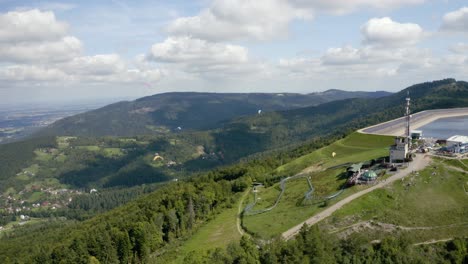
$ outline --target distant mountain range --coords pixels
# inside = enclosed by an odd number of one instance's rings
[[[189,175],[194,172],[208,170],[221,165],[231,164],[250,155],[284,147],[299,146],[314,138],[333,135],[338,138],[360,128],[392,119],[403,115],[405,98],[410,91],[413,112],[430,109],[460,107],[468,107],[468,83],[449,79],[414,85],[394,94],[382,96],[389,93],[352,93],[335,90],[308,95],[290,94],[241,94],[173,93],[150,96],[130,102],[120,102],[99,109],[60,120],[37,134],[38,138],[42,135],[64,135],[79,136],[74,145],[84,147],[71,150],[71,154],[77,152],[80,159],[70,159],[72,170],[64,174],[56,175],[61,181],[79,186],[108,186],[125,185],[130,186],[147,182],[165,181],[169,178]],[[83,148],[91,148],[123,147],[126,143],[117,138],[102,138],[108,135],[114,136],[137,137],[131,148],[132,155],[125,155],[116,159],[103,156],[101,152],[84,152]],[[4,165],[3,171],[11,171],[0,177],[7,179],[18,172],[19,168],[31,165],[31,151],[27,151],[29,155],[18,154],[14,155],[6,151],[3,156],[24,156],[24,162],[9,163]],[[150,161],[150,155],[157,153],[175,162],[177,166],[154,166]],[[351,98],[333,101],[313,106],[298,108],[299,106],[359,94],[368,98]],[[19,148],[9,144],[4,146],[13,152]]]
[[[159,94],[138,99],[134,101],[125,101],[116,103],[91,111],[62,119],[41,131],[39,135],[107,136],[132,136],[146,134],[155,134],[178,130],[206,130],[220,127],[221,123],[237,117],[252,115],[274,111],[287,110],[313,106],[333,101],[351,98],[378,98],[390,95],[391,93],[382,91],[374,92],[351,92],[339,90],[330,90],[323,92],[306,94],[288,93],[203,93],[187,92]]]
[[[462,107],[468,107],[468,83],[463,81],[457,81],[452,78],[438,81],[428,82],[414,85],[388,96],[376,98],[354,98],[334,101],[314,106],[283,111],[277,111],[268,113],[237,118],[224,125],[222,130],[218,130],[215,134],[218,142],[222,142],[223,149],[233,153],[245,153],[246,147],[254,148],[258,152],[290,144],[298,144],[313,137],[332,134],[344,135],[363,127],[390,120],[402,116],[405,110],[405,99],[410,92],[412,112],[432,109]]]
[[[254,95],[226,95],[190,93],[157,95],[130,102],[122,102],[60,121],[41,132],[47,134],[89,136],[56,142],[55,137],[40,137],[0,146],[0,188],[8,188],[10,192],[21,189],[28,179],[34,186],[41,177],[56,177],[45,183],[64,183],[71,187],[88,188],[99,186],[98,195],[88,194],[81,200],[73,198],[74,206],[61,211],[57,209],[48,215],[56,219],[64,218],[59,213],[79,219],[89,214],[85,207],[101,205],[111,206],[120,196],[112,190],[133,193],[133,189],[114,189],[174,179],[172,183],[165,184],[153,193],[106,213],[97,215],[88,221],[39,221],[14,230],[0,239],[0,262],[9,263],[16,260],[26,263],[47,263],[59,260],[75,262],[128,262],[132,258],[142,262],[149,256],[159,256],[168,253],[167,259],[176,260],[176,254],[186,254],[176,246],[191,236],[196,230],[219,212],[228,212],[234,222],[240,194],[262,175],[268,184],[275,182],[273,174],[285,158],[296,158],[307,154],[332,140],[357,129],[401,116],[404,112],[405,97],[410,93],[413,112],[430,109],[468,107],[468,82],[446,79],[411,86],[397,93],[382,97],[362,98],[350,98],[299,108],[306,96],[284,94]],[[285,149],[263,157],[204,173],[200,171],[232,163],[246,156],[292,144],[299,147],[292,149]],[[288,242],[288,247],[320,240],[320,233],[302,234],[296,244]],[[229,246],[226,252],[255,249],[255,245],[243,238],[240,246]],[[348,241],[366,241],[358,249],[366,254],[374,250],[367,241],[355,236],[342,245],[354,245]],[[18,168],[38,168],[42,169],[33,178],[18,172]],[[130,135],[142,132],[154,134],[133,138],[97,137],[101,135]],[[179,163],[172,168],[160,161],[154,162],[159,154]],[[390,248],[400,241],[391,239],[376,245],[375,249]],[[441,254],[438,250],[432,250],[443,258],[459,251]],[[185,126],[179,133],[166,133],[177,129],[177,126]],[[195,176],[187,180],[174,180],[183,176]],[[381,214],[385,215],[393,209],[400,210],[398,205]],[[381,199],[395,199],[389,194]],[[412,250],[417,248],[403,240]],[[454,243],[443,248],[456,248]],[[287,96],[297,97],[288,101]],[[53,154],[43,153],[46,149]],[[288,199],[298,199],[291,195]],[[257,96],[264,99],[251,99]]]

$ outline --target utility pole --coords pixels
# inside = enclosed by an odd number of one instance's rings
[[[410,148],[411,144],[410,126],[410,117],[411,119],[410,110],[410,102],[409,91],[407,92],[406,103],[406,136],[405,134],[408,144],[408,148]]]

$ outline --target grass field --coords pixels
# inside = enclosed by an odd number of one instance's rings
[[[205,252],[208,250],[218,248],[224,248],[232,242],[237,242],[242,238],[237,228],[237,217],[239,212],[238,203],[235,203],[236,206],[224,210],[202,226],[186,241],[177,250],[177,254],[178,258],[175,258],[174,263],[183,263],[183,256],[186,256],[188,253],[193,251],[198,252]],[[245,192],[237,194],[237,198],[235,200],[241,201],[246,194]]]
[[[183,256],[186,256],[188,252],[194,251],[201,252],[212,249],[221,247],[224,248],[230,243],[240,240],[241,236],[237,229],[236,220],[238,209],[236,206],[225,210],[203,226],[198,229],[190,239],[185,242],[180,249],[178,256],[182,257],[175,259],[175,263],[183,263]]]
[[[53,158],[53,154],[46,153],[41,150],[35,150],[34,152],[36,156],[36,158],[35,159],[41,162],[45,162],[49,161]]]
[[[77,146],[76,148],[80,149],[84,149],[88,151],[99,151],[100,149],[100,147],[95,145],[91,145],[87,146]]]
[[[351,225],[370,220],[374,222],[389,224],[397,229],[377,227],[364,229],[359,232],[368,236],[369,240],[380,239],[391,232],[405,232],[410,234],[410,238],[415,242],[426,241],[432,239],[442,239],[454,237],[468,237],[468,195],[463,188],[468,180],[468,174],[447,166],[455,161],[446,161],[435,160],[431,166],[418,173],[414,173],[386,188],[377,190],[357,199],[351,203],[346,205],[325,221],[324,225],[332,229],[345,230]]]
[[[286,182],[286,189],[277,207],[268,212],[255,215],[247,215],[243,217],[243,226],[250,232],[260,237],[267,238],[278,235],[296,224],[305,220],[316,213],[324,209],[325,204],[321,198],[337,192],[342,187],[346,180],[344,176],[345,168],[329,168],[342,164],[352,162],[359,162],[374,159],[388,155],[388,146],[392,144],[393,137],[353,133],[347,137],[325,147],[303,156],[278,168],[278,172],[284,172],[286,176],[291,171],[297,172],[305,168],[313,168],[310,173],[312,183],[315,189],[315,198],[307,203],[303,203],[304,195],[309,189],[306,179],[302,178]],[[279,183],[267,188],[260,188],[258,195],[260,199],[254,210],[268,207],[273,204],[280,191]],[[349,195],[366,187],[361,185],[347,189],[338,197],[326,203],[332,204]],[[246,204],[254,200],[251,194]],[[334,151],[336,156],[332,157]]]
[[[20,226],[27,225],[33,225],[42,222],[46,221],[45,219],[35,218],[30,218],[29,220],[24,222],[20,220],[19,220],[12,222],[11,222],[4,226],[4,229],[0,230],[0,239],[4,235],[14,232],[15,228]]]
[[[76,137],[60,136],[61,137],[57,137],[57,142],[59,149],[64,149],[68,147],[69,147],[69,143],[68,141],[72,139],[76,139]]]
[[[39,191],[35,192],[34,191],[28,199],[28,202],[32,203],[36,202],[43,197],[44,197],[44,193]]]
[[[124,154],[120,148],[104,148],[102,151],[104,156],[107,157],[111,157],[109,158],[116,157],[120,157],[124,155]]]
[[[358,162],[381,157],[388,156],[388,148],[393,143],[394,137],[374,135],[362,134],[355,132],[347,137],[337,141],[329,145],[304,156],[298,158],[278,168],[277,171],[280,172],[297,171],[313,165],[319,166],[323,168],[327,168],[349,162]],[[331,155],[335,153],[335,158]]]

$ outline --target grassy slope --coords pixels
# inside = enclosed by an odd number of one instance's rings
[[[451,164],[461,163],[453,161],[444,161],[436,160],[431,167],[426,168],[418,174],[413,174],[402,181],[398,181],[391,186],[384,189],[377,190],[364,196],[345,206],[325,222],[334,229],[340,229],[362,221],[372,220],[378,222],[407,227],[430,227],[425,229],[397,230],[392,232],[408,232],[415,243],[432,239],[439,239],[468,236],[468,194],[463,190],[463,186],[468,180],[468,174],[451,168]],[[368,229],[360,230],[361,234],[368,236],[369,240],[379,239],[384,235],[389,235],[381,227],[373,230]]]
[[[362,134],[356,132],[343,139],[337,141],[332,144],[297,159],[278,168],[277,171],[280,172],[296,171],[313,165],[318,165],[323,168],[327,168],[349,162],[358,162],[380,157],[384,156],[388,156],[388,147],[393,143],[393,137]],[[332,152],[336,152],[336,156],[332,157]]]
[[[363,161],[388,155],[388,147],[392,142],[392,137],[359,134],[354,132],[353,134],[330,145],[308,154],[278,168],[278,171],[288,174],[289,171],[296,171],[310,166],[314,166],[320,171],[311,173],[312,184],[316,190],[315,195],[319,197],[329,195],[338,191],[345,181],[341,174],[346,170],[343,168],[329,168],[343,163]],[[309,190],[305,179],[297,179],[287,183],[285,193],[277,207],[271,211],[261,214],[243,217],[243,224],[249,231],[262,237],[271,237],[277,235],[321,210],[322,203],[316,203],[321,199],[315,199],[308,205],[303,205],[302,202],[305,192]],[[268,207],[269,205],[273,204],[279,192],[278,183],[272,186],[264,189],[260,189],[259,194],[260,200],[256,209]],[[331,204],[365,187],[360,186],[356,186],[348,189],[336,199],[329,202]],[[331,157],[334,151],[336,154],[335,158]],[[250,197],[250,203],[254,197]]]
[[[175,261],[175,263],[183,263],[183,259],[189,252],[193,251],[200,252],[221,247],[224,248],[231,242],[240,241],[241,236],[237,229],[236,218],[238,211],[238,207],[233,207],[225,210],[199,229],[193,236],[183,244],[179,251],[178,257]]]

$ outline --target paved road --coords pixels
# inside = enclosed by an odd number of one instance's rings
[[[406,169],[401,170],[383,181],[371,187],[351,195],[336,203],[332,205],[323,211],[317,214],[303,222],[297,225],[286,231],[282,235],[282,237],[287,240],[291,239],[297,234],[298,234],[301,228],[304,224],[313,225],[324,219],[328,217],[341,208],[345,205],[362,196],[376,189],[381,188],[398,180],[406,176],[412,172],[421,170],[429,164],[430,158],[429,156],[422,154],[417,154],[413,161],[409,165]]]

